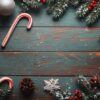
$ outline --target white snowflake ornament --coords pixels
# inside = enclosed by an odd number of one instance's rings
[[[44,80],[44,86],[45,84],[44,89],[45,91],[49,91],[51,93],[55,90],[59,90],[60,88],[59,83],[59,79],[54,79],[52,78],[48,80]]]

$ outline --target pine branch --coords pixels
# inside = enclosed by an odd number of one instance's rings
[[[52,12],[53,16],[54,19],[59,18],[64,14],[69,6],[70,2],[70,0],[61,0],[57,2],[54,6],[53,13]]]
[[[77,16],[80,17],[85,17],[85,15],[89,12],[88,7],[88,6],[90,2],[85,2],[87,3],[82,4],[78,9],[76,12]]]
[[[98,20],[100,16],[100,2],[99,2],[92,12],[88,15],[86,19],[86,23],[89,25],[90,24],[92,24]]]

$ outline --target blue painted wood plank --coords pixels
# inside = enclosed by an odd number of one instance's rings
[[[43,76],[47,76],[49,75],[56,76],[54,75],[58,76],[75,75],[83,74],[84,75],[88,75],[88,76],[97,74],[100,75],[100,52],[1,52],[0,55],[0,75],[30,75]]]
[[[45,27],[47,28],[41,27],[31,27],[33,28],[29,31],[26,30],[26,27],[19,27],[21,28],[16,28],[14,32],[5,49],[0,48],[0,51],[100,51],[100,28],[89,29],[87,28],[78,28],[72,27],[74,28],[66,27]],[[0,36],[0,42],[1,44],[3,40],[8,31],[9,28],[0,28],[1,31]]]

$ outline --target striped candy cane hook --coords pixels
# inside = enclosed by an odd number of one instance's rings
[[[28,21],[27,29],[30,29],[32,25],[32,19],[31,15],[30,15],[26,13],[21,13],[21,14],[17,16],[12,25],[4,39],[1,46],[4,48],[7,44],[16,26],[19,21],[23,18],[27,18],[29,22]]]

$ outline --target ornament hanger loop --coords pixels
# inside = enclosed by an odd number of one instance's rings
[[[21,14],[17,16],[12,25],[4,39],[2,43],[2,47],[4,48],[7,44],[10,38],[10,37],[12,34],[18,22],[23,18],[27,18],[29,22],[28,21],[27,28],[28,29],[30,29],[32,25],[32,19],[31,15],[30,15],[26,13],[21,13]]]

